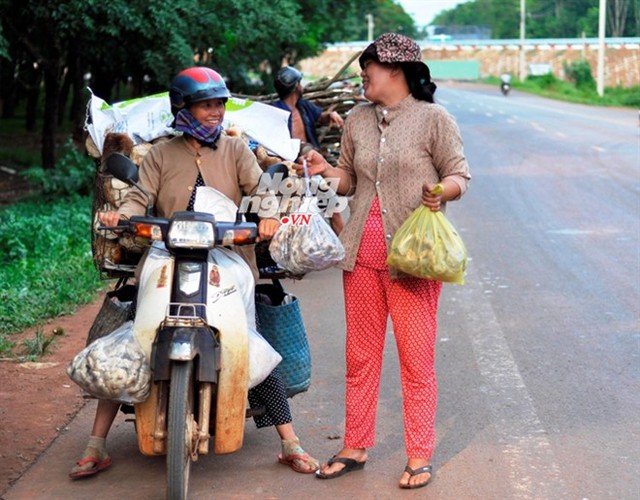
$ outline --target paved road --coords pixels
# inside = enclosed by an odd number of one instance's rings
[[[192,498],[221,499],[285,498],[386,499],[396,498],[463,499],[640,499],[640,403],[639,392],[640,316],[640,172],[638,115],[635,111],[602,109],[554,102],[514,92],[505,99],[496,89],[441,86],[437,96],[459,120],[473,172],[472,188],[462,203],[451,206],[448,215],[464,236],[471,257],[467,285],[447,285],[442,296],[438,345],[439,403],[437,428],[436,479],[426,490],[400,491],[396,485],[404,463],[398,372],[394,344],[389,334],[379,409],[378,441],[365,470],[328,482],[295,473],[275,462],[278,444],[274,430],[256,430],[249,421],[243,450],[228,456],[203,456],[192,470]],[[21,480],[5,495],[5,499],[115,499],[133,495],[144,500],[164,497],[164,464],[162,458],[146,458],[137,453],[133,425],[120,416],[108,442],[115,465],[94,479],[72,483],[65,476],[88,436],[94,403],[88,405]],[[300,298],[309,333],[314,363],[312,389],[291,400],[298,431],[308,449],[324,460],[339,449],[343,420],[343,323],[340,273],[332,269],[289,284],[289,290]]]

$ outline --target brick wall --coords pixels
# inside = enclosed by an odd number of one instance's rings
[[[452,45],[447,45],[423,48],[423,60],[453,60],[478,61],[480,68],[480,77],[497,76],[506,71],[517,77],[519,73],[520,61],[519,47],[515,45]],[[526,64],[540,63],[549,64],[554,75],[560,79],[565,79],[564,63],[570,63],[584,58],[589,62],[595,80],[597,71],[598,45],[576,43],[559,45],[533,45],[526,48]],[[630,43],[628,44],[608,45],[605,51],[605,87],[621,86],[628,87],[640,85],[640,43]],[[350,57],[361,49],[346,46],[328,48],[324,53],[317,57],[301,61],[300,66],[304,73],[311,76],[334,76]],[[356,61],[349,68],[355,73],[360,72]]]

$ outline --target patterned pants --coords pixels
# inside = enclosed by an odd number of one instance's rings
[[[254,417],[254,422],[258,428],[286,424],[292,422],[292,417],[286,394],[284,381],[276,368],[263,382],[249,390],[248,397],[249,403],[251,408],[258,408],[264,406],[266,411],[264,415]]]
[[[387,321],[390,314],[398,352],[401,376],[406,453],[409,458],[431,458],[435,444],[435,420],[437,401],[437,390],[435,368],[435,346],[437,326],[437,309],[442,282],[413,278],[391,280],[385,263],[386,248],[377,199],[373,204],[363,235],[356,265],[352,272],[344,272],[343,277],[347,328],[346,349],[346,424],[344,446],[351,448],[371,448],[375,442],[375,424]]]

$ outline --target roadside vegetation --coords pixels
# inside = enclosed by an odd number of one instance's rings
[[[40,324],[46,319],[75,312],[77,305],[91,302],[96,296],[96,292],[105,286],[93,264],[91,249],[91,188],[93,180],[93,161],[69,144],[55,171],[46,173],[39,167],[28,169],[26,174],[39,189],[37,197],[27,198],[0,209],[0,329],[0,358],[15,348],[23,348],[32,357],[36,353],[45,354],[53,339],[41,333],[25,345],[17,346],[10,336],[29,327]]]

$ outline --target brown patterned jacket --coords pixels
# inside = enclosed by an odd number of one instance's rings
[[[393,235],[414,209],[421,204],[422,187],[425,182],[436,183],[447,177],[459,184],[462,194],[466,191],[470,178],[468,166],[459,129],[454,119],[442,106],[417,100],[410,95],[396,105],[387,108],[371,103],[356,106],[347,118],[342,138],[341,155],[337,166],[350,174],[351,184],[349,210],[349,219],[340,235],[346,253],[345,258],[337,267],[349,271],[353,270],[364,225],[375,196],[379,198],[388,252]],[[400,278],[407,275],[390,268],[390,278]]]

